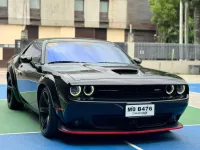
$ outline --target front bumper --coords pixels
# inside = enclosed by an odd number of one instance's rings
[[[57,114],[59,115],[61,121],[59,129],[62,132],[74,134],[137,134],[155,132],[159,132],[171,130],[178,129],[182,128],[182,125],[178,121],[181,116],[185,110],[188,104],[188,99],[183,100],[165,101],[149,102],[145,102],[145,104],[155,104],[155,115],[151,117],[141,117],[129,118],[125,117],[125,106],[130,104],[134,106],[134,103],[115,103],[93,102],[75,102],[68,104],[64,110],[57,110]],[[144,104],[143,102],[136,104]]]
[[[118,131],[120,130],[114,131],[100,131],[84,130],[74,130],[68,129],[64,126],[60,126],[59,129],[59,131],[65,133],[69,134],[84,135],[126,135],[141,134],[150,133],[163,132],[167,131],[180,129],[183,128],[183,125],[177,122],[178,123],[176,123],[169,125],[161,127],[154,128],[141,130],[133,131]]]

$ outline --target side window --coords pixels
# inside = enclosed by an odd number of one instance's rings
[[[24,54],[26,56],[31,56],[32,57],[32,61],[36,63],[40,63],[42,52],[40,47],[38,43],[35,43],[31,45]]]

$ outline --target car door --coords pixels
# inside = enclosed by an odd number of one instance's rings
[[[40,63],[42,52],[41,46],[37,46],[40,45],[38,42],[35,42],[21,55],[25,58],[29,58],[33,59],[29,62],[22,62],[21,60],[17,69],[17,83],[20,94],[26,102],[36,109],[38,108],[34,105],[37,103],[37,95],[38,83],[42,73],[38,71],[38,69],[34,66],[38,65],[39,67]]]

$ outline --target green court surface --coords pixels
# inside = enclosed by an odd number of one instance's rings
[[[34,113],[29,110],[19,110],[15,111],[8,109],[7,105],[7,101],[5,100],[0,100],[0,111],[1,109],[0,118],[1,118],[0,125],[0,134],[5,133],[12,133],[29,132],[35,132],[40,131],[38,119],[38,116]]]
[[[6,100],[0,100],[0,111],[1,109],[0,118],[1,118],[0,125],[0,134],[7,133],[11,133],[30,132],[39,132],[40,130],[38,120],[38,116],[34,113],[29,110],[21,110],[15,111],[8,109]],[[196,119],[200,116],[200,109],[194,108],[189,106],[184,113],[180,120],[181,123],[185,125],[189,125],[200,124],[200,119]]]

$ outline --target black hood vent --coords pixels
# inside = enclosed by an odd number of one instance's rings
[[[138,70],[130,69],[112,69],[112,71],[121,75],[125,74],[129,75],[127,74],[138,74]]]

